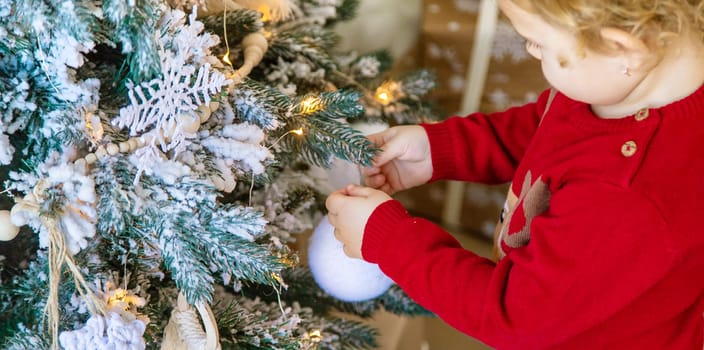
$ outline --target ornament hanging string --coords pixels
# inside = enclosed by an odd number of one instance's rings
[[[72,256],[68,253],[63,233],[59,229],[55,219],[42,216],[42,222],[49,232],[49,247],[48,251],[49,261],[49,281],[50,285],[49,292],[44,312],[47,317],[52,337],[52,349],[58,349],[58,332],[60,315],[59,314],[59,302],[58,297],[62,266],[66,265],[72,276],[77,290],[81,296],[86,302],[88,308],[92,315],[106,315],[106,310],[104,306],[94,294],[91,290]]]
[[[94,315],[98,313],[105,316],[106,312],[104,304],[94,295],[73,258],[68,252],[64,235],[61,231],[55,218],[41,214],[39,202],[34,201],[41,197],[41,191],[45,188],[44,183],[40,180],[29,199],[17,199],[17,205],[25,210],[31,211],[40,216],[43,226],[48,230],[49,238],[48,254],[49,276],[49,291],[44,310],[45,320],[48,324],[52,339],[52,349],[58,349],[59,309],[59,302],[58,298],[62,267],[66,265],[72,275],[76,289],[85,301],[90,312]]]

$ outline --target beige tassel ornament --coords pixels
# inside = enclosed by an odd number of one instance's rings
[[[169,322],[165,329],[161,347],[162,350],[220,350],[219,335],[215,318],[209,306],[203,302],[196,305],[197,315],[195,310],[188,303],[184,295],[179,292],[176,308],[173,309]],[[199,316],[202,321],[203,327],[201,327]]]

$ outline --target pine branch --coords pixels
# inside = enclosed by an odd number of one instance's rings
[[[366,324],[356,321],[339,318],[332,320],[332,322],[326,323],[322,331],[323,335],[321,343],[319,345],[319,349],[324,350],[336,350],[340,349],[361,350],[373,349],[378,347],[376,340],[378,334],[377,330]]]
[[[289,302],[296,302],[305,307],[311,308],[315,314],[327,315],[336,310],[355,315],[364,318],[372,317],[374,313],[382,309],[398,315],[423,316],[430,316],[434,315],[408,297],[398,286],[394,285],[388,291],[377,298],[371,300],[351,303],[341,301],[325,293],[316,283],[307,267],[286,270],[283,277],[289,286],[281,296],[282,300]],[[257,285],[245,289],[246,295],[264,295]],[[270,298],[263,298],[269,301],[275,301]]]
[[[263,232],[265,223],[260,214],[252,209],[233,206],[216,206],[211,202],[194,200],[194,195],[184,196],[195,207],[172,211],[159,211],[152,209],[148,210],[147,217],[161,219],[146,225],[157,228],[160,249],[166,265],[177,285],[191,303],[204,301],[211,302],[214,279],[210,273],[219,272],[238,279],[275,286],[279,283],[275,276],[288,265],[266,248],[251,240]],[[196,185],[191,183],[179,183],[184,189]],[[170,204],[164,201],[161,206]]]
[[[360,0],[343,0],[341,4],[337,8],[337,17],[339,21],[347,21],[356,18],[358,9],[361,2]]]
[[[98,168],[93,171],[95,177],[96,187],[96,191],[98,196],[97,211],[100,216],[97,225],[97,232],[104,237],[108,239],[116,235],[121,235],[136,225],[132,215],[137,210],[134,206],[138,200],[132,194],[132,185],[135,174],[125,161],[121,159],[116,159],[115,161],[98,163]]]
[[[311,41],[304,36],[299,35],[293,32],[281,32],[275,37],[271,39],[269,49],[265,55],[265,59],[275,62],[280,58],[286,61],[295,61],[300,58],[304,59],[309,63],[313,70],[318,68],[322,68],[328,71],[337,69],[336,63],[325,50],[325,48]]]
[[[367,165],[378,149],[348,124],[376,113],[378,105],[366,109],[383,74],[390,66],[390,57],[384,51],[361,56],[334,54],[340,37],[329,29],[333,23],[353,17],[360,0],[323,1],[294,0],[299,12],[286,22],[263,24],[258,10],[239,10],[200,19],[169,8],[175,4],[160,0],[71,0],[60,2],[46,0],[0,1],[0,118],[0,164],[0,179],[9,190],[0,203],[2,209],[10,209],[13,197],[30,192],[45,168],[96,152],[85,121],[88,114],[99,116],[105,131],[99,143],[114,150],[89,166],[97,197],[96,235],[74,258],[90,285],[109,293],[116,286],[147,302],[143,308],[128,310],[150,317],[144,336],[148,349],[158,349],[177,294],[184,293],[190,303],[213,301],[224,349],[368,349],[374,347],[376,332],[365,324],[330,316],[337,311],[367,317],[382,308],[407,315],[425,312],[395,286],[380,298],[360,303],[344,303],[322,292],[305,269],[292,268],[299,262],[287,244],[323,210],[324,197],[317,189],[320,179],[308,177],[311,164],[329,166],[333,157]],[[0,267],[0,348],[48,348],[48,335],[41,329],[47,282],[46,252],[40,251],[37,257],[25,254],[31,263],[20,269],[3,262]],[[265,29],[270,47],[261,63],[231,92],[225,93],[226,76],[233,71],[218,58],[228,43],[235,66],[242,57],[241,39],[248,34]],[[430,89],[429,74],[404,78],[405,96],[375,115],[406,120],[423,116],[428,109],[420,97]],[[88,316],[69,275],[64,274],[59,290],[61,330],[80,329]],[[163,148],[123,146],[130,133],[117,127],[130,125],[134,137],[158,129],[153,134]],[[159,133],[181,123],[183,115],[202,117],[197,130],[179,138]],[[42,211],[63,210],[59,192],[49,192]],[[28,226],[19,234],[36,240],[39,235]],[[315,108],[304,106],[310,98],[320,103]],[[153,151],[147,167],[145,150]]]
[[[15,332],[12,336],[5,339],[0,345],[2,345],[2,349],[9,350],[25,350],[29,349],[36,350],[49,350],[51,347],[50,339],[47,337],[32,329],[22,327]]]
[[[163,11],[163,2],[156,0],[140,0],[133,5],[122,0],[103,0],[102,9],[105,18],[112,28],[106,28],[108,33],[112,33],[109,41],[120,45],[122,52],[128,56],[122,67],[127,71],[126,78],[131,81],[147,81],[160,76],[160,66],[156,40],[153,30]]]
[[[29,327],[36,331],[43,316],[43,307],[45,304],[45,294],[48,272],[46,260],[40,258],[37,261],[30,263],[29,267],[15,275],[13,279],[0,285],[0,327],[0,339],[8,339],[15,332],[19,331],[22,325]],[[21,300],[23,302],[18,305],[17,300]]]
[[[197,243],[198,237],[193,236],[191,232],[180,227],[169,221],[169,218],[162,218],[158,222],[161,228],[158,232],[160,250],[162,253],[164,264],[179,290],[183,293],[190,304],[203,303],[212,303],[212,298],[214,279],[210,274],[209,268],[201,258],[199,250],[201,246]],[[147,211],[148,217],[156,217],[157,213]]]
[[[362,107],[359,103],[359,93],[352,91],[323,92],[320,96],[319,107],[312,112],[299,108],[295,117],[289,119],[288,126],[291,130],[301,128],[303,132],[303,137],[287,138],[283,139],[284,148],[302,156],[309,162],[322,167],[330,167],[333,157],[353,162],[357,164],[370,165],[372,159],[378,150],[366,137],[353,128],[337,119],[358,117],[363,112]],[[309,98],[303,96],[302,100]],[[299,106],[305,105],[299,102]]]
[[[281,316],[281,310],[274,304],[262,305],[259,300],[249,301],[239,298],[224,305],[213,305],[214,313],[217,320],[223,349],[244,350],[266,349],[275,350],[294,350],[301,349],[301,342],[295,328],[287,324],[287,320]]]
[[[236,112],[236,118],[257,125],[263,129],[268,130],[276,128],[281,117],[286,115],[291,106],[291,102],[289,98],[273,87],[264,84],[250,79],[245,79],[234,91],[229,98]]]
[[[310,47],[316,48],[321,51],[326,53],[327,56],[341,41],[341,36],[333,31],[327,30],[318,25],[314,24],[303,23],[303,24],[296,26],[285,32],[285,36],[298,42],[307,44]]]
[[[259,31],[263,26],[260,12],[248,9],[238,9],[236,10],[228,11],[224,16],[221,14],[207,16],[201,19],[205,26],[207,31],[214,33],[224,40],[227,36],[229,46],[232,48],[239,47],[242,38],[248,34]],[[226,28],[224,31],[224,25]]]

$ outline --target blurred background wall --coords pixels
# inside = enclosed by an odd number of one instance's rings
[[[345,50],[353,50],[363,53],[382,49],[386,49],[397,59],[406,54],[416,44],[420,31],[421,9],[422,0],[361,0],[357,18],[337,25],[337,31],[342,37],[341,48]]]

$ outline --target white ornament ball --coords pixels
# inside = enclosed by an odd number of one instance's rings
[[[317,284],[328,294],[340,300],[350,302],[357,302],[376,298],[388,290],[393,283],[391,279],[385,275],[377,265],[358,259],[348,257],[343,250],[343,244],[334,237],[334,228],[329,222],[325,215],[309,239],[308,256],[310,270]]]
[[[0,241],[9,241],[15,238],[19,232],[19,227],[12,223],[11,218],[10,211],[6,210],[0,210]]]

